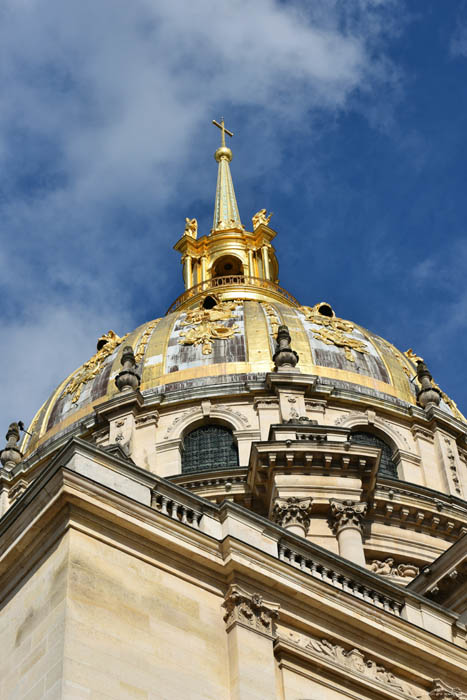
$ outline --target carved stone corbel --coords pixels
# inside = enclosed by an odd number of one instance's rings
[[[429,697],[433,700],[467,700],[467,693],[463,692],[458,688],[450,687],[444,682],[438,679],[434,679],[431,691],[429,693]]]
[[[238,585],[234,584],[230,586],[226,596],[223,605],[226,611],[224,618],[227,632],[236,624],[272,638],[276,636],[275,627],[275,622],[279,616],[279,605],[264,600],[262,596],[256,593],[249,593],[242,589]]]
[[[282,527],[300,535],[305,536],[308,530],[310,523],[312,500],[311,498],[300,498],[293,496],[286,499],[277,499],[272,510],[272,520]]]

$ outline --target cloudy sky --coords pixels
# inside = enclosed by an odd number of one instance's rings
[[[223,116],[234,134],[232,171],[243,223],[262,206],[273,210],[281,283],[305,304],[328,300],[339,316],[357,321],[404,349],[411,347],[426,360],[439,384],[467,411],[467,198],[466,194],[467,130],[467,3],[432,0],[194,0],[48,0],[3,0],[0,7],[0,305],[2,374],[0,428],[17,419],[29,420],[57,383],[94,353],[97,336],[111,328],[121,334],[162,314],[182,289],[180,258],[171,248],[183,231],[185,216],[197,217],[202,234],[211,227],[216,174],[213,156],[220,135],[210,122]]]

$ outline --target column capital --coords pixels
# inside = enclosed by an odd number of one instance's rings
[[[293,496],[286,499],[276,499],[272,512],[272,520],[282,527],[287,528],[294,526],[301,526],[306,533],[309,528],[312,504],[312,498],[300,498]]]
[[[275,638],[275,626],[274,621],[278,619],[279,615],[279,605],[264,600],[260,594],[256,593],[250,593],[241,588],[236,584],[232,584],[227,591],[223,605],[226,611],[223,619],[225,620],[227,632],[236,624],[242,626],[271,638]]]
[[[358,529],[361,534],[362,528],[362,522],[368,507],[365,502],[357,502],[350,500],[345,500],[341,501],[333,498],[330,503],[332,517],[334,521],[333,525],[336,534],[339,534],[343,529],[348,528]]]

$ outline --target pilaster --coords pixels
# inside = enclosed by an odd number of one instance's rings
[[[232,584],[227,592],[223,606],[226,611],[224,618],[228,640],[230,686],[231,700],[259,700],[276,697],[276,676],[273,643],[276,636],[275,623],[279,615],[279,606],[265,600],[257,593],[247,592],[236,584]]]

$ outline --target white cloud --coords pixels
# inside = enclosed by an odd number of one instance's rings
[[[272,171],[281,164],[284,133],[292,132],[307,140],[313,136],[315,112],[326,112],[331,120],[341,110],[356,106],[355,95],[397,83],[397,72],[383,52],[387,33],[396,30],[396,0],[293,2],[232,0],[228,3],[211,0],[161,2],[154,0],[111,0],[70,2],[29,0],[3,0],[0,28],[0,227],[3,242],[0,266],[4,317],[2,361],[16,370],[4,392],[0,427],[25,412],[24,401],[37,407],[51,386],[92,353],[96,336],[114,323],[123,333],[133,321],[132,292],[134,281],[144,277],[147,290],[159,301],[172,273],[164,263],[192,200],[211,198],[214,176],[211,155],[214,139],[209,121],[223,111],[241,125],[243,139],[235,141],[240,160],[247,153],[252,171],[269,170],[268,177],[282,177]]]

